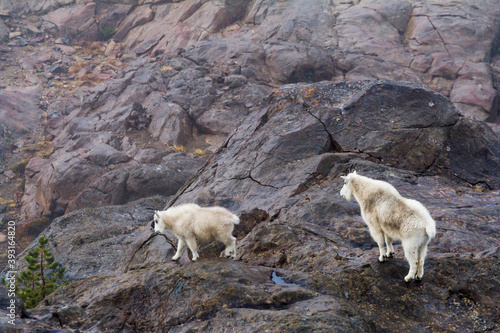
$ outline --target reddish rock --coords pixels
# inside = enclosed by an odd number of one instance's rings
[[[139,6],[134,9],[120,24],[113,38],[118,41],[122,41],[126,37],[130,30],[134,28],[145,24],[153,20],[154,16],[154,12],[152,10],[149,6]]]
[[[460,65],[455,63],[455,61],[446,53],[434,53],[430,56],[432,56],[432,62],[431,67],[429,70],[429,74],[433,76],[437,76],[442,77],[449,80],[454,80],[457,76],[460,69]]]
[[[42,115],[42,111],[38,106],[41,92],[39,87],[21,87],[17,88],[13,87],[8,88],[0,91],[0,123],[11,133],[9,134],[5,133],[6,136],[15,139],[22,135],[25,135],[34,131]]]
[[[476,63],[466,62],[458,74],[458,76],[450,96],[450,100],[455,103],[463,103],[471,105],[479,106],[484,110],[491,110],[495,99],[497,95],[497,91],[493,88],[492,75],[490,68],[486,63]]]
[[[31,53],[30,53],[25,57],[19,60],[20,65],[23,69],[28,70],[32,70],[38,65],[42,65],[51,64],[56,61],[61,59],[61,56],[59,52],[55,51],[51,48],[41,48],[36,51]]]
[[[358,6],[353,6],[339,15],[337,19],[337,27],[339,42],[339,47],[344,50],[352,50],[349,52],[360,53],[369,56],[380,57],[386,61],[393,62],[398,65],[409,66],[410,59],[404,50],[400,40],[401,38],[396,28],[392,25],[379,13],[375,10]],[[359,24],[360,20],[364,24]]]
[[[28,10],[34,13],[46,12],[60,7],[63,6],[71,5],[75,3],[75,0],[49,0],[40,2],[40,1],[33,0],[29,0],[24,2],[26,7],[22,9]],[[86,0],[87,2],[90,0]]]
[[[449,80],[443,77],[437,76],[432,78],[430,82],[427,83],[430,88],[446,96],[450,96],[452,90],[454,85],[454,81],[453,80]]]
[[[98,28],[100,35],[101,39],[107,40],[114,36],[116,29],[131,10],[132,6],[131,5],[116,3],[118,4],[110,4],[102,5],[99,9],[96,19],[98,22]]]
[[[97,23],[95,19],[96,11],[96,2],[88,2],[90,3],[68,7],[62,7],[44,16],[44,20],[51,23],[50,24],[46,23],[46,28],[51,29],[55,23],[57,28],[55,32],[56,36],[63,36],[67,38],[85,38],[91,40],[97,40],[98,34]]]
[[[105,3],[97,7],[94,2],[65,7],[65,1],[62,7],[48,14],[45,28],[56,34],[70,34],[76,40],[108,38],[114,33],[114,39],[127,45],[125,52],[132,57],[144,55],[175,54],[205,40],[213,52],[203,60],[213,63],[223,58],[226,63],[233,62],[242,68],[238,73],[275,85],[301,81],[374,79],[379,78],[425,83],[437,91],[449,95],[462,65],[466,62],[477,63],[488,63],[497,43],[495,33],[500,12],[493,0],[489,0],[473,5],[466,3],[448,1],[438,4],[413,0],[409,2],[369,0],[356,3],[317,1],[308,4],[308,10],[304,12],[302,0],[294,0],[288,3],[243,0],[230,3],[176,1],[163,3],[131,0]],[[496,118],[496,109],[492,105],[486,110],[482,95],[491,95],[493,86],[487,86],[474,80],[472,84],[482,84],[485,90],[473,93],[479,104],[455,102],[463,111],[473,116],[484,111],[491,122]],[[54,1],[46,1],[44,9],[53,8]],[[28,8],[34,9],[35,2],[28,0]],[[48,21],[54,22],[60,31],[56,31]],[[225,50],[220,49],[221,43],[230,46]]]
[[[415,56],[412,60],[411,65],[410,63],[410,68],[416,71],[423,73],[427,72],[431,66],[432,59],[428,56],[424,55],[418,55],[420,56]]]

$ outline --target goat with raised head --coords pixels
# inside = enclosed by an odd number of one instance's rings
[[[386,182],[358,175],[355,171],[343,177],[345,183],[339,193],[348,200],[354,199],[360,204],[362,218],[368,226],[371,237],[377,242],[380,252],[379,261],[383,262],[388,257],[392,257],[394,253],[392,244],[393,240],[401,240],[406,258],[410,265],[410,269],[404,280],[408,281],[415,278],[421,280],[424,273],[424,264],[429,242],[436,234],[435,222],[428,211],[419,201],[403,198],[393,186]],[[387,246],[387,252],[384,246],[384,241]]]

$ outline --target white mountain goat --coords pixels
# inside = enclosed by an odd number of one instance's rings
[[[199,258],[197,240],[204,241],[209,241],[218,240],[226,245],[224,253],[226,257],[236,258],[236,238],[231,235],[235,224],[239,224],[239,218],[228,210],[221,207],[201,207],[196,204],[183,204],[178,206],[172,207],[164,211],[155,211],[154,218],[154,231],[163,233],[165,229],[170,229],[178,239],[177,251],[171,260],[178,260],[183,250],[187,244],[192,253],[192,260],[195,261]]]
[[[392,257],[394,253],[392,244],[393,240],[401,240],[406,258],[410,265],[409,274],[403,279],[407,282],[414,278],[421,280],[424,273],[424,265],[428,243],[436,234],[435,222],[428,211],[419,201],[403,198],[393,186],[386,182],[372,179],[359,175],[354,172],[342,177],[345,184],[339,193],[348,200],[354,199],[360,204],[362,218],[368,226],[371,237],[377,242],[380,252],[379,261],[383,262],[388,257]],[[387,246],[387,253],[384,248],[384,240]]]

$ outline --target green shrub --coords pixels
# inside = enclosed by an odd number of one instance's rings
[[[24,175],[25,170],[28,163],[29,163],[30,159],[25,159],[20,162],[12,167],[11,168],[12,171],[22,176],[23,175]]]
[[[103,40],[107,40],[108,39],[113,35],[115,34],[116,30],[114,27],[110,26],[104,26],[100,33]]]
[[[39,244],[33,249],[29,251],[25,258],[28,264],[28,268],[16,276],[16,292],[22,299],[26,308],[34,308],[47,296],[57,289],[60,281],[64,278],[65,268],[60,265],[55,259],[52,253],[46,247],[49,239],[41,235],[39,239]],[[5,278],[2,278],[2,283],[6,284]]]

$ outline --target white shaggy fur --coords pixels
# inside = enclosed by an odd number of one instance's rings
[[[436,234],[435,222],[426,208],[419,201],[403,198],[393,186],[386,182],[358,175],[355,171],[344,177],[344,186],[339,193],[348,200],[356,199],[361,208],[361,214],[370,231],[371,236],[377,243],[380,250],[379,262],[383,262],[388,257],[392,257],[394,253],[392,244],[393,240],[401,240],[406,258],[410,265],[409,274],[404,278],[407,282],[412,278],[421,279],[424,273],[424,264],[428,243]],[[384,240],[387,246],[387,253],[384,248]]]
[[[218,240],[226,245],[225,256],[235,258],[236,256],[236,238],[231,235],[235,224],[239,224],[239,218],[226,209],[221,207],[201,207],[196,204],[185,204],[173,207],[163,211],[156,211],[154,215],[154,228],[155,232],[164,232],[165,229],[171,229],[178,239],[177,251],[171,260],[178,260],[183,250],[187,244],[192,253],[192,260],[195,261],[199,258],[197,240],[206,241]]]

